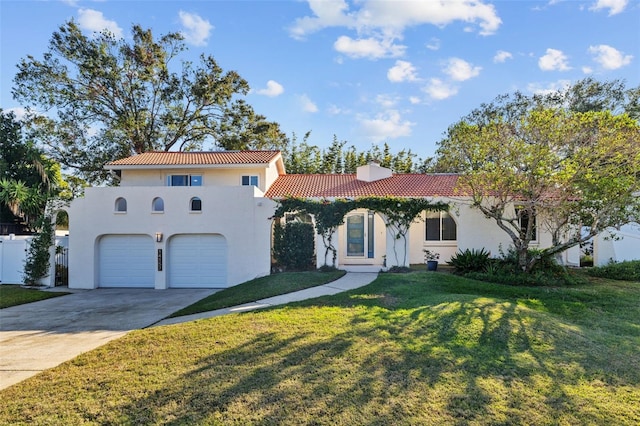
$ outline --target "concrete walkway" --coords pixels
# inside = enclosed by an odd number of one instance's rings
[[[0,310],[0,390],[22,381],[46,369],[52,368],[79,355],[120,337],[135,329],[176,323],[263,308],[321,296],[334,294],[366,285],[377,277],[377,273],[348,273],[341,278],[331,283],[226,309],[164,320],[166,316],[215,292],[211,289],[174,289],[164,290],[142,289],[103,289],[75,291],[69,295],[12,307]]]
[[[152,326],[158,326],[174,324],[183,322],[235,313],[243,312],[315,298],[322,296],[331,295],[361,287],[370,283],[377,278],[377,273],[370,272],[362,273],[349,272],[339,279],[330,283],[286,294],[260,300],[254,302],[223,309],[173,318],[163,319]]]

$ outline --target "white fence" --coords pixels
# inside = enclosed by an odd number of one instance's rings
[[[24,266],[30,241],[32,240],[33,236],[17,236],[9,235],[7,236],[0,236],[0,284],[24,284],[23,276],[24,272]],[[55,270],[55,253],[52,247],[51,270],[50,275],[43,280],[42,284],[49,286],[54,286]],[[60,237],[56,236],[56,246],[68,247],[68,236]]]

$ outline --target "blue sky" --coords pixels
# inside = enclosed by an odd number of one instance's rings
[[[113,0],[91,1],[0,1],[0,107],[20,111],[20,106],[11,98],[11,86],[18,61],[30,54],[40,59],[53,32],[67,20],[74,19],[87,34],[104,29],[129,39],[132,24],[152,29],[156,36],[172,32],[183,32],[189,49],[183,58],[196,61],[199,54],[212,54],[224,70],[236,70],[253,88],[247,99],[257,112],[278,123],[288,135],[311,133],[310,143],[326,148],[335,136],[362,151],[387,141],[394,152],[408,148],[421,157],[432,156],[446,128],[476,107],[498,95],[519,90],[527,94],[562,88],[567,84],[589,76],[602,81],[625,78],[628,87],[640,85],[640,2],[635,0],[517,1],[445,0],[441,1],[343,0],[279,1],[119,1]]]

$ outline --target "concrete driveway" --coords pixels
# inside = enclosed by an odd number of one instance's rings
[[[49,368],[54,367],[84,352],[94,349],[133,330],[148,327],[174,312],[199,300],[216,291],[211,289],[174,289],[164,290],[142,289],[97,289],[93,290],[76,291],[72,294],[23,305],[0,309],[0,390],[10,386]]]

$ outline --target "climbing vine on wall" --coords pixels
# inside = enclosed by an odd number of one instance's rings
[[[332,238],[338,227],[344,223],[344,218],[349,211],[361,208],[376,212],[381,215],[386,226],[394,234],[394,251],[396,258],[396,264],[401,264],[396,247],[396,241],[402,240],[404,245],[404,255],[402,261],[402,266],[406,266],[406,235],[411,224],[421,219],[421,213],[426,210],[431,211],[448,211],[448,204],[440,202],[434,203],[424,198],[380,197],[363,197],[353,200],[341,198],[332,200],[327,199],[319,200],[313,200],[298,198],[286,198],[278,201],[279,204],[273,217],[283,217],[286,212],[305,212],[315,217],[315,225],[317,234],[321,236],[325,247],[325,262],[330,251],[332,254],[332,267],[336,265],[337,251],[333,244]]]

